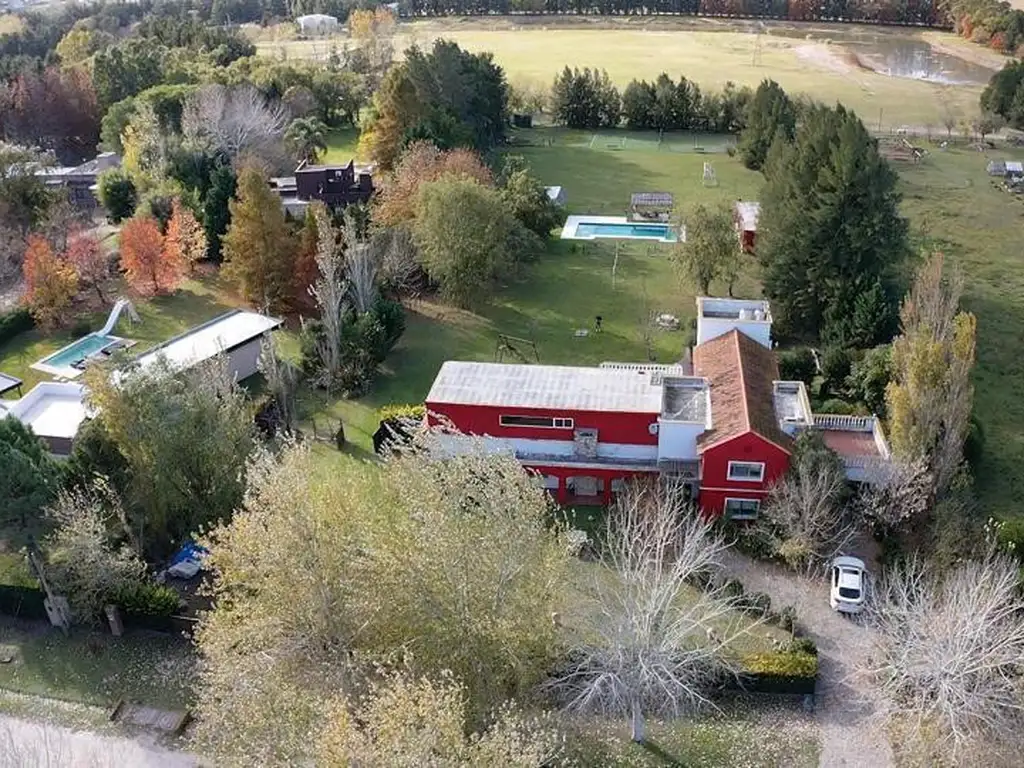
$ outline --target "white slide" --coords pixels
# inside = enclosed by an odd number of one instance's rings
[[[105,336],[110,334],[115,326],[122,312],[127,309],[130,319],[134,322],[140,322],[140,319],[133,305],[128,299],[120,298],[114,304],[105,324],[97,333]]]

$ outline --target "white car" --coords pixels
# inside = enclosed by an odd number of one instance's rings
[[[847,556],[842,556],[834,559],[831,567],[831,579],[830,604],[833,610],[843,613],[852,614],[860,613],[863,609],[866,595],[868,576],[865,564],[861,559]]]

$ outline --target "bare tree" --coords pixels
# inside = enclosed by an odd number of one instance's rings
[[[322,332],[317,342],[317,355],[319,359],[319,369],[316,375],[317,384],[329,390],[334,388],[340,376],[343,363],[341,337],[346,309],[346,296],[348,292],[345,279],[345,262],[337,243],[336,231],[325,208],[318,204],[314,210],[317,222],[318,244],[316,259],[318,275],[309,291],[319,310]]]
[[[295,366],[279,356],[275,340],[266,338],[261,345],[259,368],[266,380],[268,390],[273,398],[277,409],[280,429],[289,434],[297,421],[295,396],[297,387],[298,374]]]
[[[417,259],[417,251],[411,230],[408,226],[399,225],[390,227],[374,236],[373,242],[380,255],[379,276],[381,284],[396,294],[404,294],[414,292],[422,281],[423,273]]]
[[[869,604],[869,616],[876,628],[876,654],[865,670],[874,677],[892,715],[926,746],[952,758],[953,765],[977,764],[966,757],[979,747],[991,757],[1001,748],[1019,756],[1024,730],[1024,703],[1021,674],[1024,670],[1024,599],[1020,591],[1018,563],[1003,555],[991,554],[980,560],[963,563],[944,576],[915,560],[885,575]]]
[[[570,650],[570,664],[549,685],[569,711],[604,713],[630,717],[634,741],[644,741],[644,717],[649,714],[679,715],[708,704],[708,691],[726,675],[735,673],[728,651],[729,644],[750,627],[733,612],[734,603],[719,586],[695,594],[687,581],[715,570],[727,545],[684,500],[682,485],[670,481],[660,488],[636,487],[624,493],[608,517],[606,553],[601,567],[594,574],[589,605]]]
[[[372,243],[366,242],[359,234],[358,224],[354,217],[346,212],[343,233],[345,248],[345,263],[350,299],[356,311],[361,314],[369,311],[377,297],[377,285],[378,257]]]
[[[799,437],[793,463],[786,475],[772,487],[760,514],[758,525],[775,550],[791,567],[812,570],[844,548],[854,534],[854,527],[848,515],[844,513],[842,501],[845,488],[845,475],[841,464],[834,454],[825,447],[816,433],[808,432]]]
[[[280,103],[267,101],[258,90],[248,85],[230,88],[222,85],[211,84],[202,87],[185,102],[182,119],[183,132],[186,138],[201,145],[206,144],[223,151],[233,158],[245,153],[275,157],[281,149],[281,141],[289,120],[288,112]]]
[[[860,517],[884,530],[898,529],[913,521],[921,519],[929,510],[931,501],[932,479],[923,460],[904,461],[894,457],[891,461],[881,462],[872,472],[869,482],[862,483],[854,503]]]

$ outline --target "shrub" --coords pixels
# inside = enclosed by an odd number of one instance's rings
[[[853,415],[856,411],[856,407],[842,400],[836,398],[832,398],[823,402],[820,408],[820,413],[842,415]]]
[[[809,348],[804,347],[780,352],[778,356],[778,363],[781,380],[802,381],[809,386],[818,372],[813,353]]]
[[[426,412],[425,406],[421,404],[389,404],[378,409],[378,416],[380,421],[385,421],[399,418],[422,419]]]
[[[792,633],[795,628],[797,615],[795,607],[791,605],[786,605],[777,613],[772,615],[773,619],[778,626],[785,631]]]
[[[167,617],[176,613],[180,604],[180,598],[178,594],[173,588],[150,581],[143,581],[124,585],[112,595],[111,602],[119,606],[125,614],[137,616],[150,616]]]
[[[770,596],[763,592],[752,592],[741,596],[736,603],[740,609],[757,616],[764,617],[769,614],[771,607],[771,601]]]
[[[0,585],[5,586],[19,587],[39,589],[41,585],[29,569],[26,556],[20,553],[6,552],[0,554]]]
[[[997,529],[997,539],[1000,547],[1024,560],[1024,519],[1020,518],[1013,518],[1000,522]]]
[[[34,326],[34,321],[30,313],[27,308],[21,308],[0,315],[0,346],[1,346],[23,332],[31,330]]]
[[[851,371],[851,356],[847,350],[839,347],[831,347],[824,352],[822,359],[823,390],[833,393],[839,392],[842,388]]]
[[[810,653],[787,650],[783,651],[749,654],[743,657],[742,664],[744,671],[751,674],[791,678],[816,678],[818,670],[818,661],[817,656]]]
[[[799,637],[792,640],[787,649],[788,652],[794,654],[808,654],[816,657],[819,653],[816,645],[812,639],[805,637]]]
[[[744,586],[740,580],[734,578],[730,578],[723,584],[723,592],[724,596],[732,598],[741,598],[744,593]]]

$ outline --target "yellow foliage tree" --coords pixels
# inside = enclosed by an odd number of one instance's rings
[[[49,243],[39,235],[31,235],[28,239],[23,262],[23,272],[27,288],[25,300],[33,317],[42,328],[49,330],[60,324],[78,291],[78,276],[73,266],[55,255]]]
[[[170,261],[184,265],[189,275],[193,272],[196,264],[206,255],[207,243],[205,232],[202,226],[188,207],[181,204],[180,199],[176,197],[172,203],[172,215],[168,222],[164,243],[165,257]]]

